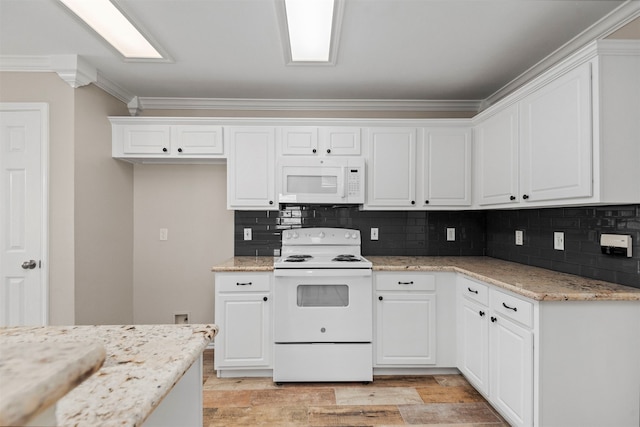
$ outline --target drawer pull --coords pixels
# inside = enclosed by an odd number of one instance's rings
[[[407,282],[403,282],[399,281],[398,284],[401,285],[413,285],[414,283],[413,281]]]
[[[512,311],[517,312],[517,307],[511,307],[507,305],[503,302],[502,304],[504,308],[511,310],[514,310]]]
[[[236,285],[239,286],[248,286],[252,285],[252,282],[237,282]]]
[[[472,293],[478,294],[478,291],[476,290],[474,290],[469,287],[468,286],[468,291]]]

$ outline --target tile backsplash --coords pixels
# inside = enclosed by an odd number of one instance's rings
[[[362,234],[362,255],[453,256],[488,256],[627,285],[640,288],[640,205],[481,211],[361,211],[356,206],[298,205],[282,205],[280,211],[235,211],[235,256],[273,256],[281,247],[281,232],[285,229],[305,227],[335,227],[359,229]],[[633,258],[601,254],[599,242],[601,233],[624,234],[631,235],[633,240]],[[553,250],[553,235],[554,231],[564,231],[565,251]],[[515,230],[524,230],[523,246],[515,246]],[[455,228],[455,241],[446,241],[446,228]],[[379,228],[379,241],[370,241],[371,227]],[[252,228],[252,240],[244,241],[243,228]]]
[[[640,288],[640,205],[582,207],[486,211],[486,234],[487,238],[486,255],[493,257],[578,275],[612,282]],[[602,233],[631,235],[633,258],[601,254],[600,237]],[[553,238],[554,232],[564,232],[565,251],[554,250]],[[521,247],[514,244],[516,230],[524,230],[524,243]]]

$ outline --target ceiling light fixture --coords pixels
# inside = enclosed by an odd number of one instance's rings
[[[330,58],[335,0],[285,0],[285,9],[292,62],[328,62]]]
[[[111,1],[107,0],[59,0],[117,50],[126,58],[133,59],[162,59],[163,57]]]

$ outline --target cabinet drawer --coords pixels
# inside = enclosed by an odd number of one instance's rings
[[[489,300],[488,293],[489,295],[489,290],[487,285],[480,283],[462,276],[459,276],[458,279],[460,294],[470,299],[478,302],[488,307]]]
[[[435,276],[427,274],[412,274],[400,273],[396,274],[392,273],[378,273],[375,277],[376,290],[409,291],[435,291],[436,285]]]
[[[493,311],[529,327],[532,327],[533,321],[533,303],[496,290],[491,290],[491,307]]]
[[[215,278],[216,282],[215,284],[217,292],[244,292],[267,291],[271,291],[271,275],[267,274],[237,274],[216,274]]]

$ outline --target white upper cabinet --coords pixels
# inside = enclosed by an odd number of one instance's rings
[[[446,128],[424,128],[424,139],[418,143],[418,176],[417,189],[420,196],[418,205],[424,207],[436,207],[471,206],[471,130],[467,127],[448,127]]]
[[[526,97],[520,104],[520,156],[521,198],[526,202],[586,197],[592,196],[592,129],[591,112],[592,108],[591,89],[591,63],[585,63],[549,83]]]
[[[404,208],[415,207],[416,201],[415,185],[416,181],[416,144],[418,132],[418,128],[390,127],[382,127],[376,128],[372,127],[366,130],[366,158],[367,162],[366,173],[367,179],[366,186],[367,196],[364,208]]]
[[[308,126],[290,126],[281,128],[280,154],[285,155],[327,156],[334,155],[334,156],[349,155],[357,156],[361,155],[361,131],[360,127],[346,127],[324,126],[320,127]]]
[[[603,40],[593,44],[543,74],[475,118],[474,160],[477,185],[474,190],[475,204],[480,207],[507,207],[561,206],[585,204],[619,204],[640,202],[640,122],[640,62],[639,57],[640,41]]]
[[[496,204],[515,203],[519,202],[519,171],[518,164],[519,148],[518,125],[518,105],[512,105],[485,120],[475,128],[474,137],[475,150],[474,154],[477,173],[477,203],[482,206]]]
[[[169,118],[143,118],[111,117],[112,129],[112,157],[134,162],[183,163],[206,163],[219,161],[225,158],[223,127],[208,119],[190,118],[173,119]]]
[[[247,126],[224,128],[229,141],[229,148],[227,168],[227,203],[229,209],[254,210],[274,210],[278,208],[275,197],[275,139],[276,129],[272,127]]]

